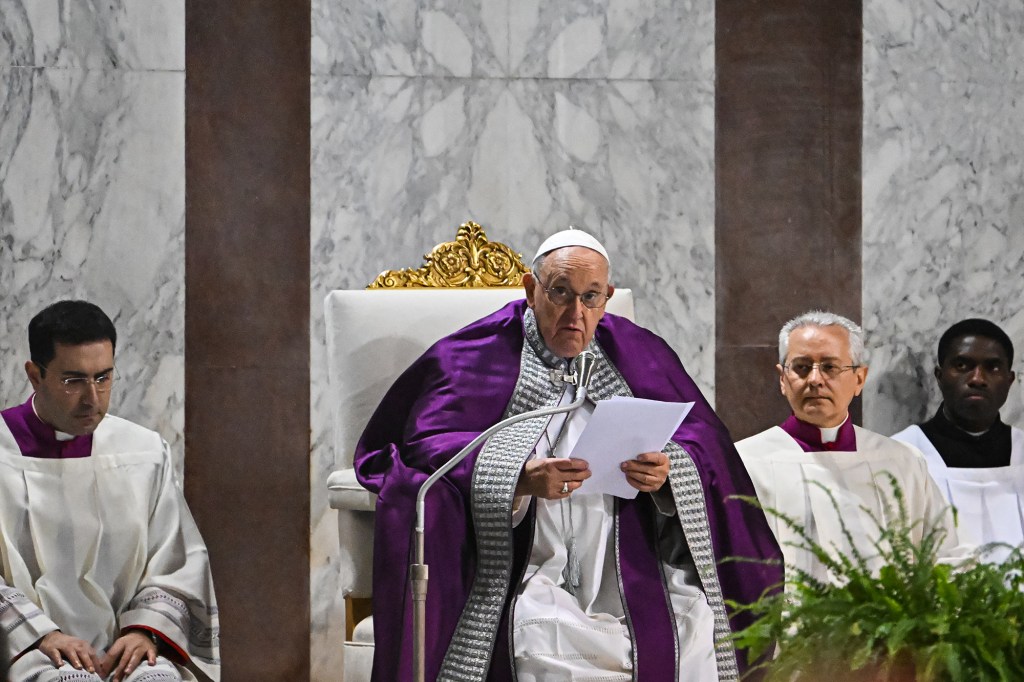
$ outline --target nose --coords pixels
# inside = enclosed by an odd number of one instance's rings
[[[974,386],[987,385],[987,373],[983,365],[979,364],[973,367],[970,371],[967,378],[968,384]]]
[[[97,403],[99,393],[97,385],[94,381],[90,381],[85,384],[85,390],[81,393],[82,401],[89,405],[93,405]]]
[[[574,319],[582,318],[586,308],[583,303],[582,299],[579,295],[575,295],[570,304],[569,303],[570,310]]]
[[[806,382],[818,385],[824,384],[824,377],[821,371],[819,363],[812,363],[810,372],[807,376]]]

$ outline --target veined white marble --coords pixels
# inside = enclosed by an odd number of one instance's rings
[[[539,3],[535,20],[510,23],[510,48],[519,59],[510,59],[512,71],[516,76],[559,78],[619,78],[662,80],[703,80],[714,75],[714,21],[713,4],[699,1],[649,0],[592,0],[572,3]],[[516,14],[525,14],[531,10],[515,9]],[[508,0],[511,6],[517,5],[516,0]]]
[[[20,48],[7,54],[0,53],[0,66],[54,66],[67,68],[182,71],[184,67],[185,25],[184,0],[112,0],[104,3],[87,0],[5,0],[0,21],[9,37]]]
[[[313,3],[312,68],[314,75],[365,76],[583,78],[591,79],[620,78],[664,80],[710,79],[713,69],[714,4],[696,0],[580,0],[570,3],[541,2],[537,0],[484,0],[476,4],[452,0],[431,0],[423,3],[359,0],[338,4],[324,0]]]
[[[120,335],[116,359],[119,373],[110,411],[159,431],[171,443],[181,467],[184,412],[184,74],[180,72],[137,72],[51,68],[32,69],[4,67],[0,74],[8,85],[0,113],[0,403],[6,406],[25,400],[30,390],[22,368],[28,356],[27,325],[31,317],[48,304],[63,298],[78,297],[97,302],[113,319]]]
[[[984,317],[1001,325],[1024,354],[1024,290],[1019,286],[1024,270],[1024,188],[1024,141],[1019,134],[1024,118],[1024,43],[1019,39],[1024,25],[1024,6],[1011,0],[947,6],[936,2],[907,4],[872,0],[864,4],[863,279],[863,319],[872,353],[873,372],[865,389],[864,412],[866,426],[888,434],[932,415],[941,399],[932,375],[938,338],[949,325],[966,317]],[[1024,424],[1020,385],[1014,387],[1001,415],[1007,423]]]

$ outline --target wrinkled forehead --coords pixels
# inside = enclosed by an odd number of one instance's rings
[[[541,274],[549,278],[561,278],[577,280],[587,280],[591,283],[600,284],[607,284],[609,273],[609,263],[603,255],[589,248],[580,246],[571,246],[553,250],[544,255]]]
[[[789,334],[787,354],[789,358],[800,356],[813,357],[825,357],[842,358],[850,354],[850,333],[840,325],[830,325],[824,326],[809,324],[794,328]]]

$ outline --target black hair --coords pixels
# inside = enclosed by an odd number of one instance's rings
[[[54,303],[40,312],[29,322],[28,332],[31,361],[43,369],[56,355],[56,344],[77,345],[99,341],[110,340],[112,347],[116,347],[116,330],[110,318],[96,304],[79,300],[67,300]]]
[[[937,357],[938,365],[941,367],[948,354],[953,343],[956,339],[966,336],[981,336],[994,340],[1002,346],[1007,356],[1008,364],[1012,365],[1014,353],[1013,345],[1008,335],[997,325],[987,320],[978,318],[969,318],[956,323],[944,332],[938,344]]]

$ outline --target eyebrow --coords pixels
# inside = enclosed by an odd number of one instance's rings
[[[569,284],[567,275],[560,276],[552,277],[550,281],[550,286],[562,286],[566,288],[572,288],[567,286]],[[596,280],[585,286],[589,289],[598,289],[602,286],[600,282]]]
[[[975,355],[964,353],[956,353],[949,356],[949,359],[954,360],[962,359],[977,362],[984,362],[997,361],[1009,364],[1007,359],[1004,354],[980,355],[980,357]]]
[[[88,373],[70,370],[68,370],[61,373],[61,377],[86,377],[90,375]],[[112,373],[114,370],[113,366],[104,370],[103,370],[92,375],[93,378]]]

